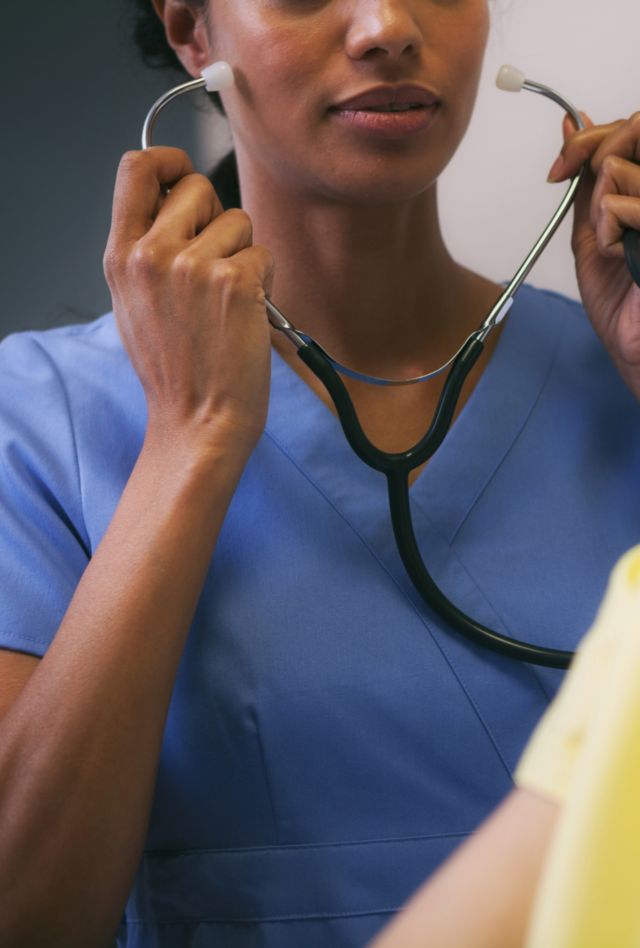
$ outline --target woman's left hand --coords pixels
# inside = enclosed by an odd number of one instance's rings
[[[640,289],[634,282],[624,259],[623,234],[626,229],[640,230],[640,111],[629,118],[597,127],[582,113],[587,128],[577,132],[569,116],[565,118],[563,129],[565,141],[558,164],[552,170],[549,181],[561,181],[576,174],[586,161],[589,167],[576,197],[572,246],[575,257],[578,283],[585,308],[596,331],[628,386],[640,401]]]

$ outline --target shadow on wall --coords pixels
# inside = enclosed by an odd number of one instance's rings
[[[141,125],[150,103],[176,80],[174,75],[150,71],[140,63],[131,38],[131,17],[126,0],[93,0],[89,3],[61,0],[53,4],[39,4],[34,9],[38,29],[24,30],[24,8],[15,3],[3,10],[2,59],[6,75],[14,78],[2,88],[2,112],[5,130],[10,129],[1,149],[3,191],[0,204],[3,227],[0,326],[0,338],[19,329],[44,328],[93,319],[110,308],[110,296],[102,272],[102,258],[109,228],[113,186],[120,156],[127,150],[139,147]],[[192,99],[163,115],[156,141],[184,146],[198,164],[196,124],[199,107]]]

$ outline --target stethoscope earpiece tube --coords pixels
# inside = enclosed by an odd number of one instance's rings
[[[640,287],[640,232],[635,230],[627,230],[624,234],[623,241],[626,263],[633,279],[638,287]]]

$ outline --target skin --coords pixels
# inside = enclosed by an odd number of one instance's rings
[[[452,260],[443,242],[437,212],[437,181],[464,135],[473,108],[489,25],[489,12],[486,0],[457,0],[453,2],[310,2],[306,0],[223,0],[210,3],[206,20],[181,0],[156,1],[170,41],[188,71],[196,76],[207,63],[222,57],[233,66],[237,85],[223,94],[238,156],[244,207],[252,220],[255,241],[269,247],[276,261],[273,294],[280,307],[342,361],[374,374],[400,376],[413,375],[446,361],[494,302],[500,289]],[[619,258],[613,266],[608,258],[622,247],[609,239],[612,220],[637,225],[637,204],[619,207],[580,234],[576,246],[579,281],[587,311],[628,384],[636,394],[640,347],[634,340],[639,296]],[[331,104],[377,83],[415,80],[435,91],[441,99],[437,120],[427,132],[404,142],[383,143],[355,134],[334,121],[328,109]],[[386,450],[404,449],[421,435],[442,386],[438,379],[423,386],[388,391],[350,381],[346,382],[367,431]],[[600,176],[602,158],[627,156],[630,141],[638,141],[637,120],[598,128],[590,139],[578,138],[581,161],[594,157],[594,178]],[[274,331],[271,342],[332,411],[325,390],[299,362],[289,344]],[[496,331],[462,395],[461,409],[485,367],[500,336]],[[639,171],[629,168],[622,186],[631,194]],[[583,190],[582,201],[590,201],[590,179]],[[601,184],[595,201],[608,200]],[[613,133],[623,125],[626,144]]]
[[[191,34],[185,28],[183,3],[156,4],[165,19],[168,36],[189,72],[195,75],[210,61],[223,57],[233,65],[237,85],[222,95],[233,132],[241,175],[243,205],[252,220],[255,241],[269,247],[277,263],[272,293],[279,306],[342,361],[373,374],[403,377],[446,362],[500,294],[498,287],[454,262],[443,242],[437,214],[437,179],[452,158],[467,128],[475,99],[489,24],[486,0],[461,0],[455,3],[272,2],[245,0],[211,3],[207,21],[199,20]],[[381,83],[418,82],[435,92],[440,100],[437,119],[429,131],[400,142],[378,142],[343,127],[328,110],[332,104]],[[347,383],[366,428],[380,446],[392,450],[406,447],[424,433],[424,419],[439,395],[440,380],[426,385],[384,392],[363,384]],[[332,410],[324,389],[298,360],[287,341],[273,333],[273,344]],[[487,360],[482,361],[462,398],[467,397]]]
[[[551,181],[563,181],[575,174],[583,163],[588,163],[588,172],[576,201],[572,242],[581,296],[591,322],[629,388],[640,399],[640,290],[632,281],[624,259],[623,234],[626,229],[640,229],[640,112],[636,112],[628,119],[597,126],[583,113],[588,128],[577,133],[568,117],[563,124],[564,145],[552,169]]]
[[[116,187],[114,229],[107,253],[107,274],[114,290],[115,311],[127,349],[150,397],[152,426],[165,432],[175,424],[247,458],[264,422],[268,384],[268,349],[273,343],[324,400],[324,393],[265,324],[263,293],[272,293],[283,310],[345,362],[377,374],[406,375],[445,360],[493,302],[498,288],[452,260],[443,242],[437,214],[437,181],[463,137],[472,111],[489,24],[487,5],[479,0],[455,0],[451,3],[402,0],[215,0],[205,16],[180,0],[154,0],[172,45],[193,76],[214,59],[226,59],[233,66],[237,85],[222,94],[238,156],[244,212],[222,213],[210,186],[177,150],[161,149],[127,156]],[[533,896],[558,807],[524,792],[516,792],[425,886],[375,946],[521,945]],[[625,227],[640,227],[640,114],[578,133],[565,121],[563,150],[549,180],[564,181],[585,162],[590,166],[576,204],[573,244],[580,290],[589,318],[629,387],[640,397],[640,294],[624,265],[621,238]],[[442,100],[437,119],[425,134],[391,144],[356,135],[331,119],[330,105],[382,82],[418,81],[435,91]],[[423,430],[425,413],[433,407],[440,383],[384,393],[347,383],[366,428],[385,449],[402,448]],[[500,912],[485,889],[482,881],[494,879],[505,898]],[[178,361],[164,356],[177,339],[185,341]],[[485,357],[467,386],[463,402],[487,363]],[[134,330],[144,313],[144,337]],[[135,210],[128,221],[124,209],[131,201]]]
[[[369,948],[519,948],[524,945],[535,894],[549,844],[557,824],[560,808],[554,801],[525,789],[517,789],[510,794],[469,840],[462,845],[415,894],[405,907],[371,944]]]
[[[208,18],[185,2],[156,0],[170,41],[191,74],[218,57],[230,60],[239,82],[223,96],[238,148],[244,209],[224,213],[209,183],[177,148],[127,153],[118,172],[105,266],[119,332],[147,398],[148,422],[144,445],[109,528],[85,572],[48,653],[41,659],[0,651],[0,944],[72,948],[108,943],[119,923],[144,844],[166,715],[182,651],[226,510],[266,419],[272,339],[263,308],[266,293],[340,358],[370,372],[400,376],[445,361],[493,302],[498,288],[452,260],[444,246],[437,217],[436,180],[454,153],[471,114],[488,26],[485,0],[214,0]],[[574,240],[580,287],[589,316],[631,389],[640,395],[639,291],[632,285],[620,257],[622,227],[640,226],[639,117],[574,133],[567,128],[562,177],[588,161],[591,171],[578,202]],[[394,145],[357,138],[330,120],[328,105],[375,84],[420,81],[441,95],[441,110],[428,132]],[[441,383],[387,393],[351,387],[365,426],[383,448],[403,447],[421,433]],[[487,362],[484,358],[466,389],[467,396]]]

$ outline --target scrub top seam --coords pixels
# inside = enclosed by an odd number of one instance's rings
[[[460,554],[435,523],[424,506],[419,504],[422,516],[429,524],[434,532],[439,538],[443,545],[447,547],[450,556],[464,573],[469,582],[489,607],[500,624],[504,633],[508,634],[510,630],[501,613],[495,606],[492,600],[486,591],[479,583],[461,558]],[[533,666],[527,663],[521,663],[528,667],[545,700],[549,702],[551,698],[544,687]],[[513,773],[503,760],[511,778]]]
[[[30,338],[48,362],[57,380],[62,393],[66,409],[74,456],[76,478],[83,534],[82,545],[85,552],[90,559],[92,554],[86,522],[84,507],[82,479],[79,461],[78,445],[69,396],[63,377],[55,361],[51,355],[34,334],[31,334]],[[76,527],[76,532],[79,538],[79,531]]]
[[[484,588],[480,586],[477,580],[469,571],[467,567],[461,560],[456,552],[452,550],[452,552],[455,556],[457,561],[471,582],[490,607],[502,626],[504,633],[513,637],[513,632],[505,621],[503,615],[495,605],[492,599]],[[551,702],[551,697],[537,673],[536,666],[528,662],[522,662],[529,670],[541,693],[547,702]]]
[[[548,385],[552,372],[556,364],[562,340],[566,332],[567,324],[565,320],[560,327],[555,340],[554,347],[544,379],[529,409],[501,458],[483,484],[451,537],[452,545],[475,508],[522,435],[533,414],[536,409],[543,394]],[[489,605],[507,633],[514,634],[487,591],[470,572],[458,553],[452,550],[458,562],[478,591]],[[525,663],[547,702],[552,701],[552,696],[548,691],[538,673],[536,666],[530,663]]]
[[[366,918],[371,916],[396,914],[401,906],[396,907],[354,912],[300,914],[268,916],[229,917],[223,916],[194,917],[190,916],[148,920],[126,917],[126,926],[137,925],[159,928],[166,925],[185,924],[197,925],[205,923],[242,925],[247,924],[260,924],[305,921],[319,921],[344,918]]]
[[[475,826],[469,830],[452,832],[390,837],[382,837],[348,840],[339,840],[331,842],[296,843],[247,847],[215,848],[179,849],[165,849],[143,850],[143,857],[164,857],[212,855],[236,855],[278,852],[284,851],[289,852],[373,846],[377,846],[381,844],[391,844],[436,841],[447,839],[466,839],[476,830]]]
[[[280,840],[279,826],[275,804],[270,771],[268,765],[262,735],[254,708],[251,712],[251,718],[255,727],[256,739],[261,760],[268,796],[276,843],[276,848],[279,848]]]
[[[458,684],[486,735],[497,756],[505,770],[509,779],[513,783],[512,772],[501,752],[488,726],[447,654],[438,640],[426,619],[417,608],[411,597],[402,587],[397,580],[371,547],[352,522],[340,511],[317,483],[311,477],[303,467],[289,454],[272,433],[265,430],[265,434],[315,490],[321,495],[326,502],[358,538],[368,552],[381,569],[393,583],[403,598],[410,606],[415,615],[427,632]]]
[[[4,641],[4,639],[15,639],[38,646],[43,652],[47,650],[51,643],[43,641],[27,634],[22,633],[22,631],[14,632],[7,630],[3,628],[0,637],[0,642]],[[37,657],[42,657],[42,655],[39,651]],[[0,648],[4,647],[0,643]],[[17,648],[16,650],[20,651],[21,649]]]
[[[503,616],[484,587],[480,585],[477,579],[470,571],[458,552],[447,540],[430,517],[427,511],[422,508],[422,514],[429,523],[434,531],[439,537],[442,543],[448,547],[449,553],[458,565],[474,588],[491,609],[495,617],[501,625],[504,634],[512,634],[509,626],[505,621]],[[545,700],[550,703],[552,697],[546,690],[533,665],[524,661],[522,664],[528,667]]]
[[[561,342],[566,330],[566,322],[560,328],[557,334],[552,354],[543,380],[535,397],[517,429],[499,460],[478,490],[471,503],[452,533],[450,541],[452,545],[476,506],[521,437],[547,386],[556,363]]]

